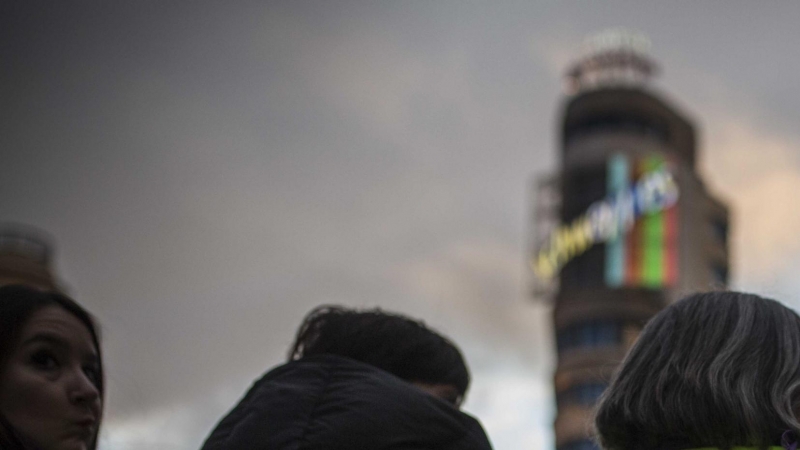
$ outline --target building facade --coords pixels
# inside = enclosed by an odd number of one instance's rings
[[[639,47],[640,37],[620,34],[606,36],[567,73],[567,94],[560,126],[560,170],[549,186],[551,200],[548,207],[555,220],[538,235],[531,264],[540,285],[539,293],[549,292],[554,302],[553,318],[557,348],[557,365],[554,377],[557,411],[554,427],[557,450],[592,450],[598,448],[592,438],[592,410],[612,375],[646,322],[663,307],[692,291],[724,288],[728,281],[728,212],[726,206],[709,194],[696,170],[696,133],[690,120],[648,85],[657,68]]]

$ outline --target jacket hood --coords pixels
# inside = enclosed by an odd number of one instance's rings
[[[204,444],[202,450],[340,450],[348,449],[425,450],[492,450],[488,440],[478,421],[441,400],[386,372],[369,365],[347,358],[330,355],[320,355],[293,361],[273,369],[255,383],[236,407],[220,422]]]

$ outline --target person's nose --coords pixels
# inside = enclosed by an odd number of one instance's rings
[[[70,385],[69,396],[70,401],[75,404],[93,406],[99,402],[100,396],[99,389],[86,373],[82,369],[78,369],[73,372],[72,381]]]

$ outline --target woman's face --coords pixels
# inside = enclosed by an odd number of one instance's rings
[[[59,306],[54,305],[45,307],[35,312],[24,326],[18,341],[12,348],[0,372],[0,411],[17,432],[43,450],[85,450],[91,448],[100,419],[102,401],[98,390],[100,373],[98,354],[89,331],[80,320]]]

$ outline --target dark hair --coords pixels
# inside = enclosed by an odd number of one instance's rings
[[[630,351],[598,406],[595,422],[601,445],[610,450],[653,448],[672,448],[754,446],[763,447],[780,444],[782,433],[789,430],[798,435],[800,425],[796,417],[800,380],[800,316],[776,301],[749,294],[733,292],[711,292],[692,295],[667,307],[649,322]]]
[[[306,316],[297,333],[296,339],[289,352],[289,360],[295,360],[308,356],[323,354],[331,354],[348,357],[380,368],[406,381],[454,385],[462,396],[467,390],[470,379],[467,367],[460,351],[451,341],[427,327],[424,323],[398,314],[388,313],[379,309],[359,311],[337,306],[322,305],[314,309]]]
[[[104,385],[103,366],[98,334],[94,320],[88,312],[72,299],[60,293],[44,291],[21,285],[10,285],[0,287],[0,372],[4,369],[11,352],[28,320],[38,311],[49,306],[58,306],[75,316],[89,331],[98,356],[98,376],[95,383],[102,403],[104,396]],[[0,444],[6,445],[7,440],[14,442],[22,440],[7,422],[7,419],[0,417],[0,428],[10,428],[5,430],[0,430]],[[99,425],[96,429],[92,449],[96,448]],[[17,442],[16,445],[23,449],[22,444]]]

